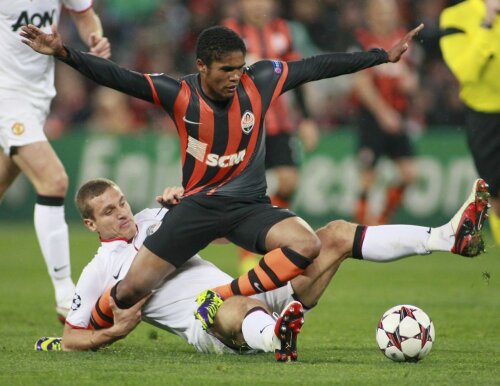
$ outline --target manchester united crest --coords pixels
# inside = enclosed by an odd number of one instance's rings
[[[11,129],[14,135],[18,135],[18,136],[22,135],[25,131],[25,127],[24,124],[19,122],[15,122],[12,127]]]
[[[252,130],[255,124],[255,119],[254,114],[250,111],[246,110],[248,111],[245,111],[241,119],[241,127],[243,131],[245,134],[249,134]]]

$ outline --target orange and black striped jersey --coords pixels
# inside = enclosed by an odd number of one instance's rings
[[[293,48],[291,32],[287,21],[280,18],[274,18],[260,28],[233,18],[229,18],[223,22],[225,26],[235,31],[244,40],[247,50],[247,63],[252,64],[262,59],[269,58],[285,61],[297,60],[300,59],[300,54]],[[276,135],[282,132],[291,132],[294,128],[290,116],[285,98],[278,98],[269,108],[266,115],[265,122],[266,131],[267,135]]]
[[[245,69],[234,96],[224,103],[212,101],[202,92],[199,74],[192,74],[178,80],[163,74],[142,74],[122,68],[110,61],[66,47],[70,56],[64,61],[86,76],[100,84],[159,105],[173,118],[179,134],[182,159],[182,182],[187,196],[197,193],[214,194],[238,197],[257,197],[265,195],[266,187],[264,162],[265,154],[263,121],[270,104],[281,94],[307,82],[355,72],[368,67],[387,62],[387,54],[384,50],[376,49],[366,52],[325,54],[297,61],[285,62],[277,60],[260,61]]]

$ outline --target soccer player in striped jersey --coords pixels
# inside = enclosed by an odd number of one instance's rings
[[[213,322],[214,306],[218,298],[227,299],[235,295],[250,295],[285,286],[288,281],[301,274],[319,254],[321,247],[319,238],[308,224],[289,210],[274,207],[267,196],[264,164],[265,146],[264,117],[271,103],[281,94],[307,82],[354,72],[386,62],[397,62],[408,48],[409,42],[424,26],[419,26],[411,31],[388,51],[377,49],[356,53],[329,53],[296,61],[262,60],[249,67],[245,66],[246,48],[241,38],[232,30],[218,26],[205,29],[198,38],[196,57],[197,73],[176,80],[164,74],[142,74],[122,68],[110,61],[77,51],[63,45],[59,33],[46,34],[33,25],[22,27],[23,42],[39,53],[53,55],[100,84],[159,105],[173,118],[179,133],[183,175],[182,180],[184,191],[182,201],[170,210],[155,233],[146,238],[126,276],[112,288],[111,295],[119,308],[129,308],[147,295],[185,262],[215,239],[223,237],[248,250],[264,255],[257,266],[239,278],[201,294],[197,316],[208,329]]]
[[[126,275],[145,238],[157,231],[167,209],[146,209],[133,216],[126,198],[115,183],[106,179],[94,179],[84,184],[78,191],[76,201],[86,227],[100,235],[101,245],[92,261],[85,267],[78,282],[71,310],[66,320],[61,348],[67,351],[97,349],[124,337],[134,329],[141,319],[181,337],[202,353],[224,353],[275,352],[278,361],[297,360],[297,336],[303,324],[303,306],[306,311],[315,306],[331,281],[342,261],[349,257],[377,262],[386,262],[417,254],[425,255],[435,251],[450,251],[455,254],[474,256],[480,253],[481,230],[488,208],[487,186],[482,179],[475,181],[470,194],[461,208],[447,224],[437,228],[403,225],[375,226],[365,227],[339,220],[331,222],[316,232],[322,243],[321,253],[305,271],[281,288],[249,297],[233,296],[222,303],[214,318],[214,322],[208,332],[203,327],[202,321],[194,318],[193,314],[197,306],[195,299],[200,290],[229,282],[232,278],[197,255],[192,257],[156,289],[150,298],[145,298],[126,310],[118,309],[109,295],[109,289]],[[62,338],[41,338],[34,347],[41,351],[60,350]],[[175,205],[184,188],[166,188],[161,199]],[[282,311],[276,320],[270,313]]]
[[[204,330],[201,322],[193,316],[197,306],[196,297],[202,290],[232,281],[231,277],[195,254],[159,287],[142,309],[142,318],[183,338],[201,352],[253,352],[257,351],[276,352],[277,360],[297,359],[296,339],[303,322],[302,305],[293,298],[290,286],[249,298],[241,296],[230,297],[222,306],[216,323],[210,333]],[[92,261],[85,267],[78,281],[72,309],[66,321],[63,339],[63,349],[68,351],[98,348],[128,334],[140,319],[143,300],[124,312],[114,307],[114,315],[107,303],[110,299],[108,290],[126,275],[145,238],[157,231],[168,209],[145,209],[134,216],[124,195],[115,183],[106,179],[93,179],[84,184],[77,193],[76,202],[86,227],[99,235],[101,245]],[[272,316],[273,312],[284,314],[277,319]]]

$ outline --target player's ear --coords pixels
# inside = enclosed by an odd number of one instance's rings
[[[84,224],[87,228],[93,232],[96,232],[97,230],[96,224],[95,224],[94,220],[88,218],[83,220]]]
[[[203,61],[203,60],[198,58],[197,60],[196,58],[196,65],[199,73],[206,74],[207,70],[207,66]]]

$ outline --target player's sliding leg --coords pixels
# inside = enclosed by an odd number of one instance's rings
[[[408,225],[359,226],[342,220],[333,221],[317,231],[322,244],[321,253],[306,270],[303,274],[293,279],[291,284],[296,298],[301,301],[305,308],[311,308],[316,304],[344,259],[353,256],[369,261],[386,262],[418,254],[424,255],[436,251],[446,251],[467,256],[475,256],[481,252],[481,231],[482,225],[487,216],[488,204],[487,186],[483,180],[476,180],[473,185],[472,191],[463,205],[448,223],[438,228],[430,228]]]
[[[484,242],[482,238],[482,226],[488,215],[488,211],[490,207],[489,199],[488,184],[482,179],[477,179],[474,183],[471,192],[469,196],[460,209],[453,217],[450,222],[432,231],[429,243],[429,247],[437,251],[438,243],[447,242],[445,246],[446,248],[451,241],[452,245],[451,252],[468,257],[473,257],[478,255],[484,251]]]
[[[235,295],[243,295],[248,296],[260,292],[264,292],[284,286],[287,282],[295,277],[299,276],[311,262],[297,253],[287,248],[280,248],[267,253],[261,260],[258,265],[245,274],[234,280],[230,283],[203,292],[196,298],[199,306],[195,312],[195,316],[202,324],[205,330],[210,329],[214,322],[215,316],[223,303],[223,299],[228,299]]]
[[[489,205],[488,186],[483,179],[478,179],[474,183],[470,194],[464,204],[448,223],[440,227],[434,228],[429,228],[407,225],[392,225],[368,227],[362,226],[357,226],[353,247],[353,257],[374,261],[388,261],[416,254],[426,254],[435,251],[447,251],[464,256],[471,257],[476,256],[485,250],[481,234],[482,226],[486,218]]]
[[[215,291],[211,290],[205,290],[197,296],[196,300],[199,306],[194,314],[195,318],[199,320],[203,326],[204,330],[209,330],[213,325],[215,321],[215,317],[223,303],[222,298]]]
[[[297,337],[304,323],[304,311],[301,303],[297,301],[293,301],[286,306],[282,312],[276,323],[274,331],[280,342],[279,348],[275,349],[275,354],[277,361],[295,361],[298,359],[297,346]]]
[[[280,316],[273,317],[267,309],[266,305],[256,299],[239,296],[234,296],[225,301],[218,313],[211,332],[227,345],[236,348],[248,348],[265,352],[274,352],[278,361],[297,360],[297,336],[304,322],[303,315],[303,308],[300,302],[294,301],[288,304],[283,310]]]
[[[266,292],[284,286],[291,279],[301,274],[319,253],[321,243],[312,229],[301,219],[297,217],[289,217],[274,224],[265,235],[265,247],[270,251],[260,260],[258,265],[243,275],[229,283],[212,289],[220,298],[225,299],[235,295],[243,295],[248,296],[258,293]],[[207,326],[211,325],[210,316],[211,312],[208,308],[217,310],[218,306],[213,303],[218,299],[210,294],[211,298],[199,300],[200,307],[195,312],[196,318],[205,320]],[[287,235],[288,246],[276,247],[283,244],[283,235]]]
[[[301,274],[311,261],[296,252],[288,248],[278,248],[266,254],[255,267],[230,283],[202,292],[197,299],[199,306],[195,313],[195,317],[202,322],[205,329],[208,329],[213,323],[214,317],[222,303],[222,299],[227,299],[235,295],[242,295],[249,296],[254,294],[271,290],[284,286],[288,281]]]
[[[35,343],[34,349],[37,351],[61,351],[62,349],[61,345],[62,343],[62,338],[60,337],[43,337],[38,340]]]
[[[276,319],[272,318],[264,309],[256,307],[248,312],[242,324],[242,332],[246,343],[249,347],[266,352],[270,352],[274,351],[277,361],[295,361],[298,359],[297,344],[297,337],[304,323],[304,314],[302,304],[297,301],[292,301],[283,310],[280,316]]]

